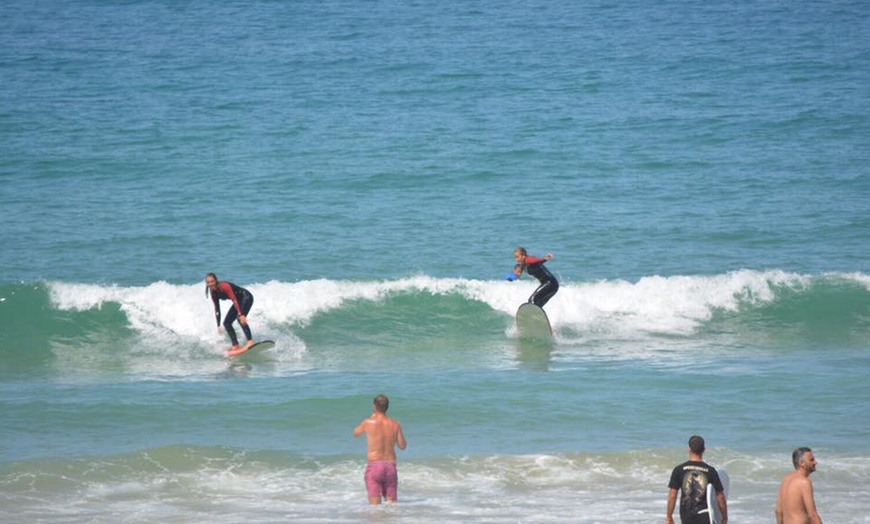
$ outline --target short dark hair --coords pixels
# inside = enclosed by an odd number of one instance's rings
[[[804,455],[812,451],[809,447],[798,447],[793,451],[792,456],[792,461],[795,469],[798,469],[803,459]]]
[[[375,397],[373,403],[377,411],[385,414],[389,407],[389,398],[385,395],[382,394]]]
[[[694,435],[689,438],[688,442],[690,450],[694,453],[699,454],[703,454],[705,450],[705,442],[703,438],[697,435]]]

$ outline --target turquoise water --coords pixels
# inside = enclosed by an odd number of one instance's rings
[[[870,522],[856,510],[870,480],[870,388],[865,377],[870,366],[870,52],[870,18],[863,2],[760,2],[722,6],[684,0],[655,4],[597,2],[226,2],[92,1],[24,3],[16,0],[0,6],[0,321],[0,520],[7,522],[316,522],[660,522],[671,468],[686,457],[685,440],[695,432],[707,438],[707,460],[730,473],[732,522],[771,522],[779,480],[790,471],[791,449],[809,444],[821,463],[813,477],[819,511],[826,522]],[[410,444],[399,456],[399,506],[368,508],[362,480],[365,444],[350,435],[377,393],[388,393]],[[258,358],[229,362],[222,355],[229,342],[216,332],[202,277],[211,270],[255,294],[250,320],[256,337],[276,339],[276,349]],[[556,336],[550,345],[517,338],[512,315],[536,287],[532,281],[504,282],[517,244],[554,258],[548,265],[563,285],[546,308]]]

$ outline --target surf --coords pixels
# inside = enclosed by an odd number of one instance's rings
[[[246,515],[254,520],[297,519],[316,521],[326,519],[357,521],[366,510],[362,477],[364,461],[360,456],[337,455],[314,458],[279,449],[248,450],[222,447],[172,445],[96,458],[60,458],[0,463],[0,516],[13,523],[26,514],[36,520],[66,518],[80,521],[111,520],[121,514],[134,514],[145,520],[165,520],[168,511],[177,519],[194,521],[235,522]],[[515,521],[518,515],[534,519],[543,507],[552,522],[576,522],[578,504],[585,508],[585,521],[611,522],[615,505],[623,507],[629,522],[649,521],[663,510],[662,482],[684,455],[661,449],[637,450],[614,453],[574,452],[508,455],[504,454],[416,457],[399,462],[400,489],[398,506],[377,509],[376,520],[383,520],[385,511],[421,522],[443,522],[446,514],[463,521]],[[727,467],[731,474],[734,496],[738,502],[730,513],[745,520],[772,510],[775,488],[784,470],[782,454],[714,448],[707,453],[715,467]],[[823,479],[829,502],[827,513],[847,513],[856,480],[870,475],[870,462],[854,455],[835,455],[826,462],[832,466]],[[531,510],[527,501],[530,496],[538,502]]]
[[[545,310],[555,326],[598,331],[608,328],[631,332],[670,335],[690,335],[715,318],[730,315],[747,322],[763,316],[785,324],[807,322],[823,311],[843,320],[838,324],[860,328],[862,315],[870,301],[870,276],[859,273],[829,273],[809,275],[777,271],[742,270],[715,275],[646,276],[634,281],[620,279],[566,282]],[[401,319],[404,328],[418,320],[434,316],[453,317],[461,327],[463,315],[490,309],[493,318],[512,315],[538,285],[532,281],[509,282],[453,278],[438,278],[422,275],[383,281],[362,281],[321,279],[292,282],[275,281],[245,284],[256,296],[252,319],[262,325],[300,330],[322,317],[344,311],[346,322],[354,322],[358,316],[390,325],[389,319]],[[37,307],[47,306],[51,311],[75,314],[105,310],[123,312],[128,328],[143,334],[170,334],[210,340],[214,321],[200,284],[187,285],[158,282],[139,288],[58,282],[49,282],[35,286],[26,299]],[[6,307],[15,307],[11,295]],[[47,296],[38,297],[41,288]]]
[[[714,275],[645,276],[634,281],[621,279],[563,282],[560,291],[545,307],[558,345],[590,347],[624,345],[655,347],[681,341],[793,347],[813,343],[835,347],[862,348],[870,332],[870,277],[862,273],[797,274],[778,270],[742,270]],[[339,359],[374,351],[437,355],[446,351],[502,347],[516,336],[512,315],[537,286],[528,279],[512,282],[417,275],[389,280],[339,280],[323,279],[242,284],[253,292],[256,302],[249,318],[257,340],[276,340],[278,357],[285,362],[301,359],[309,351],[334,352]],[[208,361],[226,349],[226,338],[217,333],[211,303],[204,295],[202,283],[176,284],[160,281],[139,287],[54,281],[0,286],[0,343],[5,369],[37,369],[66,358],[83,364],[103,356],[151,356],[172,361]]]

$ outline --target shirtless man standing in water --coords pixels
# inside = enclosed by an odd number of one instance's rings
[[[816,469],[817,464],[811,449],[807,447],[801,447],[794,450],[792,457],[795,471],[787,475],[783,480],[780,488],[775,511],[777,524],[821,524],[822,522],[815,505],[813,487],[809,477]]]
[[[358,437],[364,433],[367,435],[368,450],[367,454],[368,462],[365,472],[365,479],[368,498],[371,505],[380,504],[383,497],[390,503],[396,502],[398,481],[396,461],[395,445],[403,450],[407,447],[400,423],[386,415],[389,405],[389,399],[384,395],[378,395],[373,401],[373,413],[370,417],[363,420],[353,431],[353,436]]]

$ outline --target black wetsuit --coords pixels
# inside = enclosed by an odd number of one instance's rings
[[[525,269],[528,274],[538,279],[541,284],[530,297],[528,302],[536,305],[542,307],[555,295],[559,288],[559,283],[550,271],[543,264],[548,260],[545,258],[539,258],[527,256],[525,260]]]
[[[239,315],[247,315],[253,304],[253,295],[246,289],[229,282],[218,282],[218,290],[211,290],[211,295],[214,305],[216,321],[219,327],[221,314],[219,300],[232,300],[233,306],[228,311],[224,320],[223,325],[231,339],[233,346],[238,346],[238,339],[232,324],[237,320]],[[248,341],[252,340],[252,335],[249,325],[245,324],[242,329]]]

